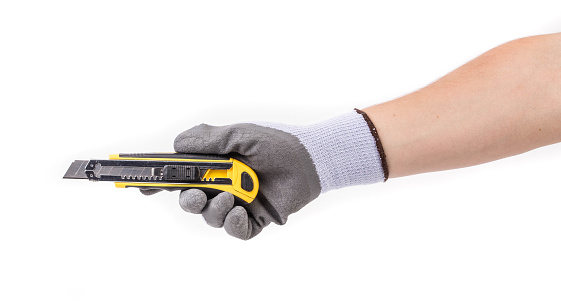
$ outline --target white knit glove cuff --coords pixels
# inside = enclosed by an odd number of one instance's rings
[[[330,190],[341,188],[348,186],[374,183],[386,181],[388,174],[382,147],[375,128],[364,112],[357,110],[320,123],[304,126],[296,126],[274,123],[256,123],[256,124],[280,130],[291,134],[297,137],[307,150],[313,161],[320,180],[321,192],[324,193]]]

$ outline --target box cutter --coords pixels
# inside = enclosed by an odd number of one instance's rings
[[[242,162],[229,157],[174,153],[141,153],[139,154],[126,154],[110,155],[109,160],[77,160],[72,163],[63,178],[78,179],[88,179],[94,181],[114,181],[116,187],[121,188],[131,187],[152,189],[175,190],[184,190],[194,188],[202,190],[207,196],[212,197],[223,191],[233,193],[237,204],[248,204],[256,197],[259,187],[259,181],[254,171]]]

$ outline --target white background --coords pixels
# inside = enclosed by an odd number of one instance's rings
[[[285,226],[272,225],[247,243],[206,225],[201,216],[184,213],[177,204],[177,192],[145,197],[133,189],[116,189],[109,183],[62,180],[62,176],[73,159],[105,158],[111,153],[170,151],[176,134],[198,123],[220,124],[256,120],[303,124],[323,120],[350,110],[389,100],[420,88],[489,49],[515,38],[561,31],[561,4],[557,1],[296,1],[3,1],[0,5],[0,87],[2,148],[0,222],[0,306],[295,306],[309,304],[316,306],[561,306],[561,205],[558,188],[561,169],[561,145],[553,145],[511,158],[470,168],[395,179],[383,184],[355,187],[329,192],[289,218]]]

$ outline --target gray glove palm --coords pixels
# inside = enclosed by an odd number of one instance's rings
[[[216,227],[224,227],[228,234],[241,239],[249,239],[256,235],[270,223],[284,224],[289,214],[296,212],[319,195],[321,190],[319,179],[312,160],[304,147],[295,136],[282,131],[253,124],[238,124],[229,126],[215,127],[202,124],[180,134],[175,140],[174,147],[177,152],[228,155],[243,162],[255,170],[260,184],[259,192],[255,200],[247,205],[234,207],[234,197],[225,191],[208,202],[204,194],[198,190],[185,190],[180,195],[180,205],[186,211],[193,213],[201,213],[209,225]]]
[[[297,211],[316,198],[321,193],[346,186],[384,181],[387,177],[383,151],[375,129],[366,115],[358,110],[317,124],[306,126],[293,126],[271,123],[249,124],[239,124],[217,127],[204,124],[192,128],[180,134],[174,142],[175,151],[186,153],[227,155],[243,162],[252,168],[257,174],[260,184],[258,195],[252,203],[242,206],[235,206],[233,196],[226,191],[209,200],[202,191],[194,189],[182,191],[179,200],[181,206],[186,212],[201,213],[208,224],[214,227],[224,227],[227,233],[235,237],[245,240],[252,238],[271,222],[282,225],[286,222],[289,215]],[[143,194],[152,194],[149,190]]]

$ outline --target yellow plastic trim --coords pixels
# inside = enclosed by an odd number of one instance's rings
[[[224,163],[233,162],[231,161],[235,159],[230,158],[229,160],[222,160],[200,159],[189,159],[157,158],[133,157],[120,157],[119,154],[111,154],[113,155],[109,155],[109,159],[112,160],[141,160],[162,161],[179,161],[200,162],[213,162]]]
[[[167,187],[194,188],[207,188],[214,189],[231,193],[236,196],[248,203],[251,203],[254,199],[257,193],[253,197],[237,191],[230,185],[220,185],[198,184],[171,184],[149,183],[119,182],[115,182],[115,186],[118,188],[137,187],[152,187],[156,188],[163,187]]]
[[[210,169],[203,175],[203,180],[207,181],[212,181],[217,178],[230,178],[233,185],[224,185],[206,184],[202,181],[199,183],[173,184],[175,183],[133,182],[115,182],[116,188],[137,187],[152,187],[156,188],[163,187],[186,188],[205,188],[214,189],[231,193],[241,199],[248,203],[252,202],[258,193],[259,187],[259,182],[256,174],[249,166],[237,160],[231,158],[228,160],[220,160],[220,162],[228,163],[232,163],[232,167],[227,170],[220,170]],[[123,158],[118,155],[110,155],[110,159],[115,160],[143,160],[166,161],[213,162],[219,162],[216,160],[190,159],[177,159],[155,158]],[[244,172],[248,173],[253,181],[253,190],[249,192],[241,188],[241,174]]]

